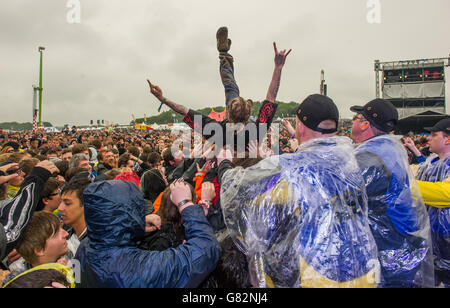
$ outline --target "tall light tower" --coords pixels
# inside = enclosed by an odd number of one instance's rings
[[[380,98],[381,94],[380,93],[381,88],[380,87],[380,71],[381,69],[380,62],[379,60],[375,60],[375,64],[374,68],[375,72],[375,80],[376,94],[376,98]]]
[[[37,100],[37,92],[39,91],[39,87],[35,85],[33,85],[33,103],[32,108],[33,126],[33,133],[36,133],[37,125],[37,117],[38,113]]]
[[[39,83],[39,121],[38,126],[41,127],[42,125],[42,90],[43,92],[42,83],[42,75],[43,57],[43,52],[45,49],[45,47],[39,47],[38,50],[40,54],[40,64]]]
[[[325,83],[325,78],[324,76],[325,74],[323,69],[321,72],[321,77],[320,90],[320,94],[323,95],[327,96],[327,85]]]

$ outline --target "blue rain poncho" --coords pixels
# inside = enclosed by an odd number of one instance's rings
[[[313,140],[301,145],[296,153],[271,157],[250,168],[244,169],[240,167],[225,171],[221,184],[221,199],[225,221],[231,236],[240,250],[246,254],[249,262],[252,285],[256,287],[375,287],[378,265],[376,245],[370,230],[367,215],[367,199],[364,182],[357,164],[350,139],[343,137],[332,137]]]
[[[408,163],[407,154],[398,136],[382,135],[370,139],[358,145],[355,150],[357,160],[366,183],[366,187],[368,198],[370,226],[377,245],[381,271],[380,287],[434,287],[434,282],[430,226],[426,209],[418,187]]]
[[[450,208],[438,208],[429,206],[428,209],[432,234],[434,259],[435,270],[437,283],[443,282],[445,286],[450,287]],[[450,157],[441,160],[434,154],[428,158],[426,162],[420,165],[417,176],[417,179],[421,181],[434,182],[440,182],[444,181],[450,177]]]

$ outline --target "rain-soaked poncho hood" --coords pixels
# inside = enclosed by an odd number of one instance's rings
[[[90,149],[92,156],[91,154],[90,163],[97,163],[98,161],[98,153],[96,149],[97,148],[91,147],[89,147],[89,151]]]
[[[187,242],[177,247],[160,252],[144,250],[137,248],[138,241],[145,233],[145,204],[141,192],[134,183],[122,181],[104,181],[89,185],[85,190],[83,196],[88,237],[87,241],[82,241],[77,251],[76,257],[80,262],[82,274],[81,281],[82,287],[97,287],[116,288],[139,287],[143,288],[162,287],[197,287],[215,267],[219,258],[220,247],[215,238],[211,227],[208,223],[200,206],[188,206],[181,214],[185,228]]]
[[[353,153],[353,147],[350,139],[343,137],[332,137],[313,140],[301,145],[296,153],[271,157],[248,169],[236,168],[225,172],[222,181],[221,194],[223,211],[226,224],[234,241],[249,259],[251,279],[254,286],[263,287],[374,287],[377,264],[376,244],[370,232],[367,215],[367,199],[363,180]]]
[[[384,134],[367,140],[356,147],[355,152],[360,168],[366,183],[366,189],[369,200],[369,218],[371,230],[377,244],[379,258],[382,271],[380,285],[384,287],[433,287],[434,283],[430,226],[427,212],[417,184],[408,163],[407,154],[398,136]]]
[[[6,288],[12,284],[16,281],[24,278],[29,274],[37,271],[48,270],[55,270],[59,272],[65,276],[70,288],[75,288],[75,279],[73,270],[71,268],[61,264],[57,263],[47,263],[32,268],[26,271],[15,277],[2,286],[2,288]]]
[[[91,245],[112,247],[117,246],[135,246],[137,240],[143,236],[145,231],[145,203],[140,191],[134,183],[122,181],[103,181],[103,182],[92,184],[85,189],[83,196],[85,211],[85,216],[89,238]]]

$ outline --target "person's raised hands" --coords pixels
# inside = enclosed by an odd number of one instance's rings
[[[257,158],[259,155],[259,148],[258,141],[254,140],[250,140],[248,147],[249,153],[249,158]]]
[[[410,150],[411,149],[415,148],[415,144],[413,140],[409,137],[408,137],[404,139],[404,143],[406,147],[407,146]]]
[[[212,200],[216,197],[215,187],[213,183],[209,182],[204,182],[202,185],[201,199],[199,203],[203,208],[206,217],[208,214],[209,208],[212,204]]]
[[[146,226],[145,227],[145,232],[148,233],[161,229],[161,217],[155,214],[150,214],[145,217]]]
[[[289,142],[289,146],[293,152],[296,152],[299,146],[299,143],[297,139],[295,137],[294,139],[290,139]]]
[[[224,148],[220,150],[217,156],[217,166],[221,166],[219,165],[225,160],[227,160],[232,161],[233,157],[233,156],[232,152],[228,149],[226,148]]]
[[[59,169],[55,166],[55,164],[47,160],[45,160],[40,162],[34,167],[40,167],[45,169],[51,173],[53,176],[53,174],[57,174],[59,173]]]
[[[200,173],[209,173],[209,172],[214,166],[215,162],[211,161],[213,160],[208,160],[202,167],[201,169],[198,163],[197,164],[197,172]]]
[[[261,144],[258,149],[259,153],[259,156],[262,158],[267,158],[274,155],[274,153],[272,149],[270,148],[268,140],[266,136]]]
[[[204,145],[203,151],[202,158],[206,160],[211,160],[215,158],[215,145],[210,143],[207,140]]]
[[[206,201],[212,201],[216,196],[215,187],[213,183],[209,182],[205,182],[202,184],[201,199],[201,200]]]
[[[200,158],[202,157],[203,144],[200,142],[195,144],[193,150],[192,148],[190,157],[191,159]]]
[[[171,195],[170,198],[173,204],[174,203],[178,208],[180,213],[188,206],[193,205],[192,200],[192,195],[190,187],[181,179],[177,179],[179,180],[174,181],[170,186]],[[180,205],[181,201],[189,200],[190,202],[185,203]]]
[[[295,129],[290,122],[291,121],[289,121],[285,119],[284,121],[283,119],[283,127],[288,133],[291,137],[295,137],[296,133],[296,131]]]
[[[0,171],[8,175],[2,176],[0,176],[0,185],[5,183],[19,176],[19,174],[18,173],[8,174],[6,173],[9,171],[17,170],[19,165],[16,163],[12,163],[0,167]]]
[[[275,66],[281,67],[285,64],[287,56],[289,55],[292,50],[292,49],[286,52],[286,50],[278,51],[275,41],[273,44],[274,48],[275,56],[274,62],[275,60]]]
[[[0,166],[0,171],[4,173],[7,173],[7,171],[18,169],[19,165],[16,163],[12,163],[2,166]]]
[[[67,267],[69,266],[68,260],[63,257],[59,259],[55,262],[62,265],[63,265]]]
[[[409,137],[406,138],[405,137],[403,141],[405,146],[406,147],[417,156],[421,156],[422,154],[417,148],[413,140]]]
[[[156,85],[153,85],[147,78],[148,84],[149,84],[151,93],[159,100],[162,101],[164,97],[163,96],[162,90]]]

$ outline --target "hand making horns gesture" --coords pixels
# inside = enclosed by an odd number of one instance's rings
[[[285,63],[287,57],[290,53],[292,50],[291,48],[286,54],[286,50],[278,51],[277,47],[275,42],[273,43],[275,54],[275,59],[274,59],[276,67],[277,66],[283,66]]]

